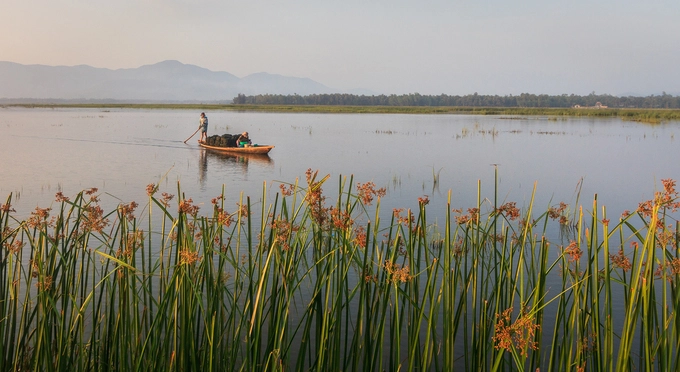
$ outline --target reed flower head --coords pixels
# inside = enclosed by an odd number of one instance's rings
[[[186,225],[186,231],[191,233],[193,234],[196,230],[196,224],[192,221],[188,221]]]
[[[12,243],[8,242],[3,243],[4,247],[11,253],[17,254],[18,255],[21,251],[25,244],[20,240],[14,240],[11,242]]]
[[[656,243],[659,248],[664,248],[669,246],[674,248],[675,246],[677,235],[671,224],[663,228],[657,230],[656,239]],[[663,222],[661,222],[661,226],[663,226]]]
[[[671,179],[662,179],[663,191],[656,192],[653,199],[639,203],[637,211],[639,213],[644,217],[651,217],[655,207],[666,209],[670,209],[672,212],[676,212],[680,207],[679,194],[675,189],[676,181]]]
[[[121,216],[124,216],[128,221],[134,220],[135,216],[134,217],[134,212],[138,205],[139,204],[134,201],[130,202],[132,203],[127,204],[123,204],[119,205],[118,210]]]
[[[37,228],[41,226],[47,225],[47,219],[52,208],[43,208],[35,207],[35,211],[31,212],[31,216],[27,219],[27,225],[32,228]]]
[[[169,201],[173,199],[174,197],[175,196],[166,192],[163,192],[162,194],[162,198],[160,201],[161,205],[162,204],[167,208],[169,205]]]
[[[675,258],[668,262],[669,269],[671,274],[674,275],[680,275],[680,260],[679,258]]]
[[[238,212],[237,213],[242,217],[247,217],[251,214],[249,212],[248,205],[246,204],[239,203],[235,204],[237,205]]]
[[[624,253],[623,249],[621,248],[618,252],[617,254],[610,254],[610,259],[615,267],[619,268],[626,272],[632,269],[632,265],[629,259]]]
[[[460,225],[468,224],[469,223],[473,223],[477,221],[479,217],[479,209],[477,208],[468,208],[467,212],[469,212],[465,215],[456,216],[456,222]],[[463,211],[459,209],[454,209],[453,212],[459,213],[459,215]]]
[[[673,259],[665,263],[658,266],[655,272],[655,276],[658,278],[662,278],[665,270],[667,275],[666,277],[669,282],[673,283],[675,278],[677,278],[680,274],[680,258],[674,258]]]
[[[44,278],[36,283],[36,286],[40,292],[49,290],[52,286],[53,284],[53,280],[52,276],[45,276]]]
[[[64,194],[60,191],[55,194],[55,201],[59,203],[66,202],[64,201],[69,201],[69,198],[63,195]]]
[[[569,221],[567,217],[565,216],[561,216],[559,220],[559,223],[562,225],[567,225]]]
[[[299,230],[299,226],[292,224],[286,219],[277,219],[272,222],[270,226],[274,231],[276,235],[275,239],[280,245],[282,250],[287,251],[291,248],[289,243],[293,234]]]
[[[322,190],[321,186],[324,181],[316,181],[316,176],[318,171],[313,172],[309,168],[306,173],[306,177],[308,185],[307,192],[305,196],[305,200],[310,207],[310,213],[312,218],[317,224],[323,228],[327,228],[328,218],[328,208],[325,208],[325,196],[322,195]]]
[[[646,200],[648,201],[640,202],[638,205],[637,212],[644,216],[645,217],[651,217],[653,212],[653,201],[651,200]]]
[[[422,196],[424,197],[418,197],[418,202],[420,206],[424,206],[428,204],[429,204],[429,197],[426,195]]]
[[[200,208],[196,205],[193,204],[193,201],[190,197],[189,199],[185,199],[180,201],[178,209],[179,213],[182,213],[196,217]]]
[[[226,227],[230,227],[230,226],[233,221],[233,216],[230,214],[225,210],[221,208],[217,208],[216,210],[216,214],[217,222],[221,225],[225,226]]]
[[[218,196],[212,199],[211,200],[211,205],[212,203],[215,207],[216,206],[225,200],[224,195],[218,195]]]
[[[199,261],[200,261],[200,256],[199,258],[198,252],[185,250],[181,250],[183,251],[180,251],[180,265],[192,265]]]
[[[568,206],[568,205],[561,201],[557,207],[550,207],[548,211],[548,217],[554,220],[559,218],[563,216],[563,212],[565,211]]]
[[[144,239],[144,235],[143,230],[137,230],[133,232],[129,232],[126,238],[124,249],[119,249],[116,256],[120,257],[121,255],[128,258],[132,257],[133,252],[143,243]]]
[[[279,187],[283,196],[289,196],[293,194],[295,185],[289,184],[287,188],[286,185],[282,183],[282,184],[279,185]]]
[[[397,208],[393,209],[393,214],[396,219],[398,224],[402,224],[406,225],[411,221],[414,219],[412,212],[409,208],[409,211],[408,209],[405,216],[402,216],[403,208]]]
[[[84,218],[82,226],[85,231],[102,232],[103,229],[108,225],[109,221],[103,217],[104,213],[102,208],[98,205],[94,204],[88,204],[84,209]]]
[[[330,209],[331,222],[334,228],[341,230],[347,229],[354,224],[354,222],[349,213],[350,212],[345,211],[332,207]]]
[[[98,192],[98,188],[91,188],[84,191],[86,195],[90,196],[90,201],[95,203],[99,201],[99,199],[97,195],[94,195]]]
[[[153,184],[148,184],[146,187],[146,192],[148,196],[153,196],[158,190],[158,185],[151,183]]]
[[[375,189],[376,185],[372,182],[368,182],[364,184],[357,183],[357,188],[358,196],[361,201],[363,205],[371,205],[374,197],[380,198],[386,195],[386,190],[384,187],[379,189]]]
[[[354,229],[355,237],[353,240],[353,242],[355,245],[364,249],[366,248],[366,240],[367,236],[365,228],[362,226],[358,226]]]
[[[680,207],[680,201],[678,201],[678,193],[675,189],[676,181],[672,179],[662,179],[662,182],[664,189],[658,196],[659,202],[662,206],[669,208],[675,213]]]
[[[678,193],[675,191],[676,181],[672,179],[662,179],[662,183],[664,188],[664,193],[668,195],[674,195]]]
[[[389,260],[385,260],[384,267],[387,272],[390,279],[393,283],[401,282],[404,283],[409,281],[414,277],[410,273],[410,269],[408,265],[403,266],[393,263]]]
[[[453,246],[453,254],[454,258],[459,259],[463,256],[465,251],[464,246],[463,240],[462,238],[458,238],[455,242]]]
[[[519,315],[513,324],[511,320],[513,309],[511,306],[500,314],[496,314],[496,323],[494,336],[492,338],[495,349],[503,349],[511,352],[513,347],[521,352],[525,358],[528,354],[528,349],[538,350],[538,343],[533,341],[536,331],[540,329],[540,325],[534,322],[534,317],[525,313]]]
[[[0,204],[0,211],[4,212],[5,213],[12,212],[16,212],[11,206],[10,204]]]
[[[364,281],[367,283],[376,283],[378,282],[378,278],[377,275],[372,275],[369,273],[365,273],[364,276]]]
[[[500,215],[504,216],[510,220],[515,220],[519,218],[520,216],[520,210],[516,207],[516,203],[514,202],[506,202],[498,208],[497,208],[495,212]]]
[[[569,256],[569,261],[571,262],[575,262],[579,261],[582,255],[582,252],[579,246],[575,241],[571,241],[569,245],[565,248],[564,249],[564,254],[565,254]]]

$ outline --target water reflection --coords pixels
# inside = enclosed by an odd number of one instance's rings
[[[227,153],[205,149],[201,149],[199,161],[199,181],[202,188],[206,186],[209,164],[223,170],[229,170],[229,173],[238,173],[245,175],[250,167],[270,167],[274,165],[273,161],[268,154],[237,154]]]

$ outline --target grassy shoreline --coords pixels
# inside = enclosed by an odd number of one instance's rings
[[[431,106],[343,106],[279,105],[247,105],[225,104],[131,104],[75,103],[73,104],[12,104],[2,105],[2,107],[47,108],[89,108],[112,109],[169,109],[207,111],[209,110],[218,111],[274,112],[279,113],[345,113],[368,114],[455,114],[478,115],[503,115],[569,117],[586,117],[619,118],[626,120],[655,123],[680,120],[680,109],[642,109],[632,108],[628,109],[610,108],[604,109],[582,108],[527,108],[505,107],[453,107]]]

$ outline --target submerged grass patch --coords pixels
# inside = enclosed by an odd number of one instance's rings
[[[586,108],[553,108],[531,107],[487,107],[443,106],[372,106],[316,105],[233,104],[134,104],[124,103],[116,104],[94,103],[75,103],[73,104],[12,104],[7,106],[13,106],[33,108],[55,108],[64,107],[114,109],[174,109],[203,111],[212,110],[293,113],[365,113],[384,114],[388,113],[403,114],[456,114],[479,115],[505,115],[520,116],[515,119],[524,119],[528,116],[550,116],[549,120],[556,121],[558,117],[589,117],[616,118],[653,124],[680,120],[680,109],[611,108],[604,109]],[[515,117],[503,117],[503,119],[510,119]]]
[[[58,194],[55,209],[36,209],[27,220],[14,220],[11,194],[0,208],[0,370],[332,370],[555,370],[675,370],[679,368],[680,259],[678,253],[678,222],[671,217],[680,205],[673,180],[664,180],[664,190],[613,222],[594,198],[591,211],[561,203],[538,212],[532,203],[520,210],[513,202],[498,203],[496,195],[478,198],[475,208],[455,209],[448,202],[445,225],[437,228],[427,220],[428,198],[419,198],[417,210],[394,209],[387,222],[380,219],[380,199],[385,190],[340,177],[338,196],[329,200],[322,188],[331,178],[309,170],[305,184],[282,184],[271,205],[244,200],[232,211],[226,209],[223,195],[214,199],[206,212],[180,193],[161,192],[156,184],[147,186],[148,199],[141,208],[135,201],[106,212],[98,204],[98,189],[86,190],[71,198]],[[556,227],[562,236],[549,237],[547,232]],[[268,200],[265,186],[261,200]]]

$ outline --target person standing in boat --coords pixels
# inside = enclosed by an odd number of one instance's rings
[[[248,132],[243,132],[238,138],[236,142],[237,146],[240,147],[245,147],[245,145],[249,145],[251,144],[251,140],[249,139]]]
[[[199,128],[201,131],[201,137],[199,141],[202,142],[208,141],[207,140],[208,118],[208,117],[204,114],[206,113],[201,113],[200,117]]]

